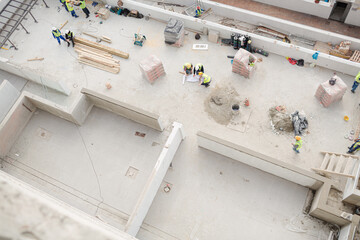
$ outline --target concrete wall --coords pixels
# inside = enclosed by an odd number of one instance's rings
[[[319,188],[323,183],[329,180],[311,172],[301,169],[289,164],[275,159],[252,150],[232,143],[227,141],[203,132],[197,132],[198,140],[198,145],[206,149],[225,156],[233,159],[266,172],[287,180],[303,186],[308,187],[315,190]]]
[[[360,5],[354,3],[350,10],[345,21],[346,24],[352,24],[350,25],[360,26]]]
[[[254,0],[254,1],[263,3],[291,10],[316,16],[328,19],[332,10],[332,7],[330,3],[326,3],[322,1],[320,3],[316,4],[315,4],[314,0]]]
[[[18,66],[15,64],[11,63],[8,59],[0,57],[0,69],[11,73],[18,76],[22,77],[26,79],[37,83],[57,91],[66,95],[70,95],[71,91],[70,90],[62,80],[54,76],[51,76],[47,74],[38,72],[36,70],[27,68],[26,67]]]
[[[185,137],[182,124],[174,122],[172,132],[167,140],[163,149],[150,176],[149,177],[145,186],[127,223],[125,230],[128,233],[133,236],[136,236],[147,214],[163,180],[179,146],[182,141]]]
[[[272,39],[225,26],[215,23],[168,11],[130,0],[123,0],[124,6],[130,9],[136,9],[147,16],[166,21],[170,18],[175,18],[184,21],[186,27],[203,32],[204,26],[210,30],[215,30],[220,32],[220,36],[224,38],[230,38],[231,33],[247,34],[251,36],[253,46],[263,48],[267,51],[283,56],[289,56],[295,58],[301,58],[308,62],[314,62],[319,66],[331,69],[336,71],[354,76],[357,74],[360,67],[360,63],[352,62],[341,58],[321,53],[316,61],[311,58],[315,51],[305,48],[286,43]]]
[[[107,224],[100,220],[70,206],[27,184],[0,170],[0,197],[1,201],[0,216],[0,236],[10,239],[46,239],[67,240],[71,239],[84,240],[94,239],[95,240],[137,240],[137,239]]]
[[[6,115],[9,111],[20,95],[20,93],[9,81],[5,80],[4,80],[0,86],[0,124]]]
[[[354,179],[350,178],[347,179],[347,181],[343,195],[343,201],[359,206],[360,206],[360,190],[357,189],[358,184],[360,175],[360,169],[358,166],[356,174]]]
[[[0,158],[4,158],[7,154],[18,137],[31,118],[36,108],[23,94],[16,102],[10,110],[0,125]]]
[[[150,127],[157,130],[162,131],[163,127],[159,120],[160,116],[146,111],[142,109],[133,106],[111,98],[104,95],[88,89],[82,88],[81,92],[89,98],[93,102],[95,106],[99,107],[134,121]]]

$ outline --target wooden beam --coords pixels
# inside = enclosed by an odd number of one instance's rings
[[[68,19],[65,23],[60,26],[59,30],[60,30],[68,23]]]
[[[127,59],[129,58],[129,54],[121,51],[117,49],[112,48],[92,41],[90,41],[80,37],[75,37],[75,42],[78,43],[91,47],[107,52],[113,55],[121,57]]]
[[[321,153],[326,154],[326,153],[331,154],[333,154],[339,156],[341,155],[349,157],[356,159],[360,159],[360,156],[347,154],[342,154],[330,152],[325,151],[321,151]]]
[[[91,61],[84,59],[80,59],[79,62],[96,68],[106,71],[116,74],[119,73],[120,69],[121,68],[114,68],[102,65],[102,64],[95,63]]]
[[[320,169],[314,168],[311,169],[314,170],[316,172],[318,172],[326,174],[332,174],[340,176],[348,177],[349,178],[353,178],[354,180],[355,176],[347,174],[341,173],[330,171]]]
[[[100,39],[98,40],[104,41],[108,43],[112,43],[110,39],[95,35],[89,33],[83,32],[83,34],[84,34],[91,37],[96,38],[97,40]]]
[[[41,61],[45,59],[42,57],[38,58],[37,56],[36,58],[28,59],[26,60],[29,61],[38,61],[36,60]]]

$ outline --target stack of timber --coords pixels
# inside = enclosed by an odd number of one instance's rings
[[[78,54],[78,58],[79,62],[96,68],[116,74],[119,73],[120,69],[120,65],[119,60],[113,58],[111,54],[107,52],[81,44],[77,43],[79,44],[76,44],[74,49]]]

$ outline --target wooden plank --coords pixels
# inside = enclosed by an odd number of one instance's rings
[[[360,159],[360,156],[353,155],[347,154],[334,153],[332,152],[322,151],[320,152],[324,154],[328,153],[329,154],[333,154],[338,156],[342,155],[348,157],[359,159]]]
[[[338,160],[334,171],[337,172],[342,173],[342,170],[341,172],[343,165],[343,164],[345,160],[344,156],[342,155],[341,154]]]
[[[95,35],[88,33],[84,32],[82,33],[88,36],[92,37],[98,40],[98,39],[102,41],[104,41],[108,43],[112,43],[110,42],[112,41],[106,38],[104,38],[100,36]]]
[[[321,163],[320,169],[326,169],[326,168],[328,164],[330,159],[330,155],[327,153],[326,153],[323,160],[322,165]]]
[[[333,169],[337,161],[337,156],[335,154],[331,154],[330,159],[330,161],[326,169],[328,171],[333,171]]]
[[[103,51],[107,52],[116,56],[118,56],[127,59],[129,58],[129,54],[121,51],[117,49],[112,48],[107,46],[102,45],[98,43],[84,39],[80,37],[75,37],[75,42],[78,43],[86,45]]]
[[[31,59],[27,59],[27,61],[38,61],[36,60],[41,61],[45,59],[42,57],[39,58],[38,57]]]
[[[355,176],[353,175],[347,174],[335,172],[325,170],[314,168],[311,169],[314,170],[316,172],[318,172],[324,174],[331,174],[335,175],[342,176],[350,178],[353,178],[354,180]]]
[[[97,53],[105,55],[112,56],[112,55],[105,51],[104,51],[94,48],[93,48],[79,43],[75,45],[75,48],[78,47],[89,50],[93,52],[97,52]]]
[[[113,63],[105,61],[104,61],[100,59],[91,57],[92,56],[86,55],[79,55],[79,59],[83,60],[86,59],[90,60],[90,61],[104,65],[110,67],[119,67],[120,65],[118,63],[112,62]]]
[[[90,61],[86,60],[79,60],[80,63],[86,64],[93,67],[106,71],[116,74],[119,73],[120,69],[121,68],[113,68],[105,66],[100,64],[94,63]]]
[[[60,26],[59,30],[60,30],[68,23],[68,19],[65,23]]]
[[[112,61],[119,63],[120,61],[116,59],[112,58],[111,54],[110,57],[106,55],[99,54],[95,52],[90,52],[92,51],[85,49],[77,48],[74,50],[80,54],[81,53],[85,53],[89,54],[102,58],[110,60],[114,60]]]
[[[347,163],[343,172],[345,174],[351,174],[353,170],[354,166],[354,164],[356,161],[356,160],[350,157],[349,156]]]

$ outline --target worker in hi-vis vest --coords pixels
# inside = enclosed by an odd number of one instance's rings
[[[53,27],[52,30],[52,34],[54,38],[56,38],[60,46],[61,44],[60,39],[63,39],[61,40],[66,41],[65,39],[61,34],[60,30],[55,27]]]
[[[183,67],[183,69],[185,73],[186,76],[190,75],[192,73],[193,69],[193,65],[190,63],[185,63]]]
[[[68,12],[68,10],[66,6],[66,0],[59,0],[60,2],[64,7],[67,12]]]
[[[196,64],[193,72],[193,76],[198,75],[199,75],[200,72],[204,73],[204,66],[202,64],[198,63],[199,64]]]
[[[78,17],[75,12],[71,2],[69,1],[71,0],[66,0],[66,3],[65,3],[68,10],[71,14],[73,17],[78,18]]]
[[[90,16],[90,12],[86,6],[85,0],[80,0],[79,3],[75,4],[76,6],[80,6],[80,7],[86,15],[86,19],[87,18]]]
[[[355,93],[356,88],[357,88],[360,83],[360,72],[356,75],[355,80],[353,84],[351,92],[354,93]]]
[[[204,85],[205,87],[209,87],[211,82],[211,77],[201,72],[199,72],[199,85]]]
[[[299,151],[302,146],[302,140],[300,136],[295,136],[296,141],[295,144],[291,144],[293,145],[293,150],[297,153],[299,153]]]

